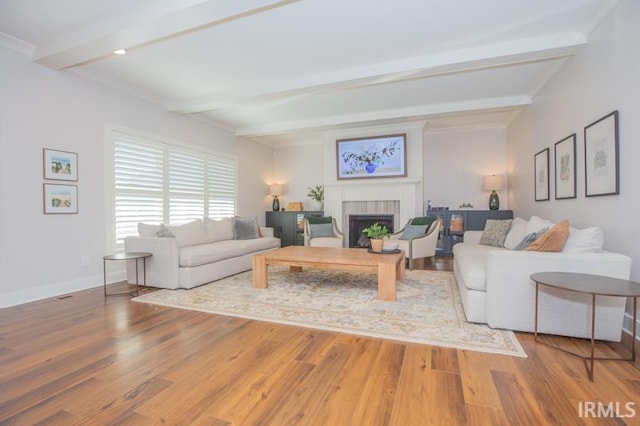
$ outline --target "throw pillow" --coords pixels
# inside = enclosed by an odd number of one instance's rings
[[[155,233],[156,237],[161,238],[175,238],[175,236],[167,226],[163,223],[161,224],[160,225],[160,229]]]
[[[405,226],[404,230],[402,234],[399,238],[401,240],[410,240],[424,236],[428,228],[427,224],[421,225],[410,224]]]
[[[332,216],[324,217],[310,216],[305,218],[310,225],[313,224],[327,224],[327,223],[331,224],[332,222]]]
[[[513,221],[505,239],[504,244],[504,248],[511,250],[515,249],[527,234],[526,230],[528,222],[520,217],[516,217]]]
[[[544,228],[538,232],[534,232],[527,235],[512,249],[514,250],[524,250],[546,232],[548,231],[548,228]]]
[[[214,242],[228,240],[233,240],[233,220],[230,218],[224,218],[219,220],[215,220],[205,217],[203,220],[208,239],[208,242]]]
[[[424,217],[417,217],[413,219],[412,218],[411,224],[414,225],[426,225],[426,229],[428,230],[434,221],[435,222],[439,218],[435,216],[426,216]]]
[[[534,232],[537,232],[544,228],[551,228],[554,224],[554,223],[536,216],[532,216],[529,221],[527,225],[526,233],[527,235]]]
[[[582,229],[577,229],[570,226],[569,235],[561,252],[577,253],[594,252],[603,251],[604,238],[602,230],[598,227],[593,226]]]
[[[157,237],[156,233],[160,230],[160,225],[154,225],[142,223],[138,223],[138,233],[140,237],[151,238]]]
[[[243,240],[254,239],[259,238],[259,229],[257,219],[256,217],[234,217],[234,239],[239,240]]]
[[[208,238],[201,219],[197,219],[181,225],[169,225],[168,227],[175,236],[180,248],[190,246],[204,244],[208,242]]]
[[[310,228],[311,238],[328,237],[334,237],[333,228],[333,223],[321,223],[319,224],[310,224],[309,226]]]
[[[569,224],[568,220],[563,220],[552,227],[542,235],[534,242],[525,249],[527,251],[556,252],[560,252],[562,249],[569,235]]]
[[[484,230],[480,240],[479,244],[498,247],[504,247],[504,242],[511,226],[512,221],[511,219],[505,220],[494,220],[490,219],[486,221]]]

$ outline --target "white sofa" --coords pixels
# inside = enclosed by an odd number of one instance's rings
[[[581,230],[572,228],[561,252],[545,252],[513,250],[514,243],[524,238],[527,232],[540,227],[543,219],[533,217],[527,222],[520,218],[514,220],[505,243],[508,248],[495,247],[479,244],[483,231],[467,231],[464,235],[464,242],[455,245],[453,251],[455,276],[467,319],[471,322],[485,323],[492,327],[530,332],[534,332],[535,298],[535,285],[530,279],[530,275],[537,272],[579,272],[628,279],[630,275],[631,259],[624,255],[603,251],[602,246],[604,239],[600,228],[592,227]],[[591,338],[591,296],[540,286],[538,331],[543,333],[584,338]],[[596,339],[620,342],[626,302],[626,298],[597,296],[596,309]]]
[[[210,282],[251,269],[252,256],[257,253],[273,250],[280,247],[280,239],[273,238],[273,228],[259,228],[255,218],[229,218],[216,221],[206,218],[178,226],[150,225],[142,223],[138,225],[139,236],[125,238],[125,252],[149,252],[154,255],[146,261],[146,284],[153,287],[172,289],[182,288],[187,289]],[[135,267],[129,265],[127,271],[128,282],[135,283]],[[143,283],[141,267],[139,268],[140,282]],[[165,232],[166,237],[158,237],[161,232]]]

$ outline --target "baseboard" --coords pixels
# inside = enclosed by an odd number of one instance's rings
[[[37,287],[27,288],[12,292],[4,293],[0,295],[0,308],[6,308],[18,305],[58,296],[77,291],[98,287],[103,285],[103,274],[84,277],[76,280],[54,283],[48,285]],[[107,283],[112,283],[126,280],[126,273],[122,271],[107,273]]]

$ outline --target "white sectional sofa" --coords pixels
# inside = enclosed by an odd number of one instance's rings
[[[230,218],[216,221],[206,218],[178,226],[152,225],[140,223],[138,226],[139,236],[125,238],[125,252],[149,252],[154,255],[146,261],[146,284],[153,287],[172,289],[182,288],[187,289],[210,282],[251,269],[252,256],[257,253],[273,250],[280,247],[280,239],[273,238],[273,228],[259,228],[256,218]],[[127,271],[128,283],[136,282],[135,269],[130,266]],[[139,269],[140,281],[142,283],[142,271]]]
[[[535,298],[535,285],[529,278],[531,274],[538,272],[579,272],[628,279],[630,275],[631,259],[624,255],[608,252],[602,250],[604,240],[601,229],[594,227],[582,229],[570,228],[569,236],[561,252],[546,252],[513,250],[515,243],[524,238],[528,231],[541,227],[547,221],[533,216],[529,222],[517,217],[511,226],[504,245],[510,248],[480,245],[482,231],[469,231],[464,233],[464,242],[453,246],[454,272],[467,319],[471,322],[485,323],[492,327],[530,332],[534,332]],[[540,286],[538,331],[542,333],[585,338],[591,338],[591,296]],[[626,302],[625,298],[598,296],[596,308],[596,339],[620,341]]]

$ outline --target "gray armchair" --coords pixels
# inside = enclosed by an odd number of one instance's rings
[[[318,218],[311,217],[303,219],[304,246],[321,247],[335,247],[339,248],[343,247],[344,236],[337,227],[335,218],[327,217]]]
[[[390,235],[387,245],[397,245],[397,247],[405,252],[405,256],[409,261],[409,269],[413,270],[413,263],[414,259],[431,257],[435,256],[441,223],[439,219],[435,217],[432,222],[427,218],[415,218],[409,220],[403,229],[398,232]],[[422,226],[426,226],[425,231],[421,231],[415,232]],[[430,225],[421,225],[426,222],[431,222]]]

